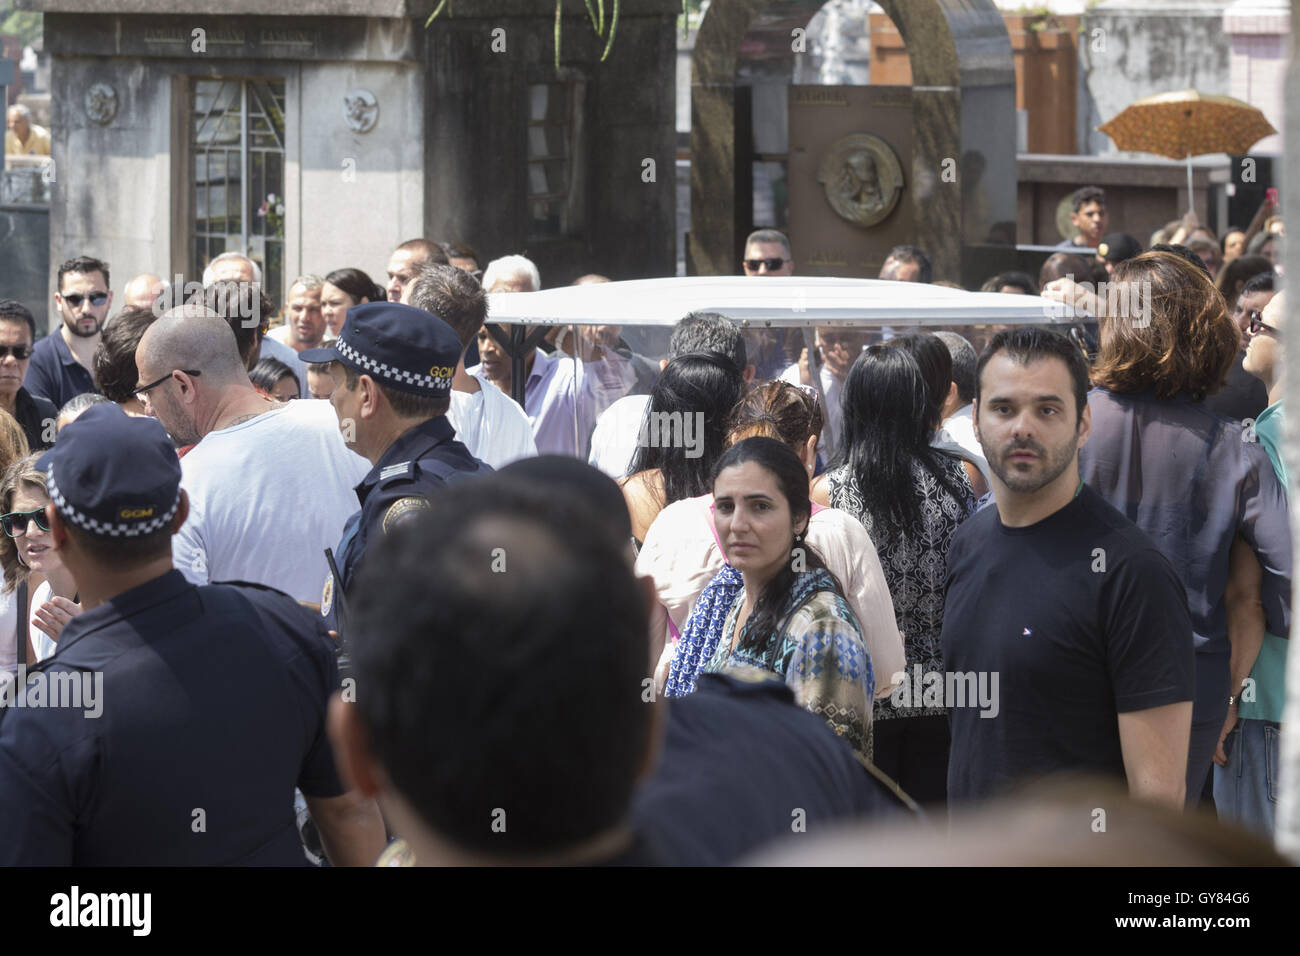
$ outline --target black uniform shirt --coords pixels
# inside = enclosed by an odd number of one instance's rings
[[[348,519],[335,557],[344,589],[348,587],[355,576],[369,543],[381,537],[403,519],[428,507],[428,498],[447,482],[468,476],[493,472],[490,466],[474,457],[455,436],[454,428],[443,415],[415,425],[398,437],[355,489],[362,508]],[[332,580],[325,582],[321,613],[335,626],[336,614]]]
[[[879,820],[909,814],[897,795],[860,765],[852,749],[817,716],[797,705],[791,690],[779,676],[750,669],[733,669],[725,672],[701,674],[696,692],[667,702],[667,724],[659,764],[654,775],[638,788],[632,811],[634,826],[667,865],[728,865],[774,841],[804,832],[815,833],[835,823],[867,818]]]
[[[0,713],[0,865],[306,865],[293,814],[294,786],[309,796],[330,797],[343,793],[325,733],[325,704],[339,682],[333,647],[319,619],[279,591],[248,584],[193,586],[175,569],[75,618],[64,630],[55,655],[30,669],[24,691],[30,706],[35,687],[43,687],[44,707],[7,705]]]

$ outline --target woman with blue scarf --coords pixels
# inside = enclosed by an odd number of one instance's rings
[[[859,622],[844,597],[840,584],[804,539],[811,513],[806,472],[796,453],[775,439],[755,437],[734,444],[721,458],[714,479],[714,518],[729,569],[739,573],[741,584],[727,609],[719,641],[704,669],[711,672],[736,667],[753,667],[782,675],[801,706],[821,716],[864,757],[871,759],[871,716],[876,681]]]

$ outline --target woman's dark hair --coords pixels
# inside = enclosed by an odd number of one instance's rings
[[[354,304],[359,303],[363,297],[370,302],[386,301],[386,291],[375,283],[366,273],[358,269],[349,267],[332,271],[325,278],[325,282],[333,285],[352,297]]]
[[[1271,273],[1275,271],[1272,262],[1263,256],[1247,254],[1243,254],[1222,266],[1214,281],[1225,302],[1229,315],[1235,307],[1236,301],[1239,294],[1237,287],[1239,283],[1243,285],[1253,277],[1262,273]]]
[[[830,468],[845,467],[877,529],[897,537],[920,520],[920,505],[915,488],[915,466],[926,468],[949,494],[960,500],[964,496],[942,467],[941,454],[931,446],[935,417],[928,387],[917,360],[908,348],[873,344],[857,358],[846,379],[842,399],[842,424],[839,446]]]
[[[895,337],[889,344],[907,350],[916,360],[926,387],[926,391],[931,408],[930,427],[931,431],[937,430],[942,422],[942,411],[952,384],[952,362],[951,353],[941,339],[931,333],[918,331]]]
[[[272,357],[261,358],[249,373],[250,380],[254,386],[269,394],[280,381],[287,377],[294,380],[295,388],[299,387],[294,371],[285,363]]]
[[[720,458],[713,475],[713,482],[727,468],[748,463],[757,464],[773,476],[781,493],[786,500],[794,523],[811,517],[808,474],[798,456],[783,442],[768,437],[750,437],[742,440],[731,446]],[[782,622],[780,618],[796,580],[795,562],[791,560],[782,564],[781,568],[764,587],[737,643],[737,649],[756,651],[771,643],[770,639]],[[822,557],[806,541],[798,546],[803,548],[804,570],[827,569]],[[831,574],[838,593],[843,594],[841,583]]]
[[[134,398],[134,390],[139,383],[135,355],[136,348],[147,329],[157,317],[151,309],[140,309],[128,307],[120,311],[104,328],[92,359],[93,380],[102,394],[115,403],[122,404]]]
[[[1020,289],[1027,295],[1039,295],[1039,290],[1037,285],[1029,274],[1021,271],[1007,271],[991,277],[982,285],[980,291],[987,292],[999,292],[1005,285]]]
[[[687,353],[670,361],[655,383],[638,438],[638,447],[628,474],[658,469],[662,477],[663,505],[709,493],[715,463],[725,447],[725,433],[728,415],[740,398],[744,384],[741,370],[727,357],[717,352]]]

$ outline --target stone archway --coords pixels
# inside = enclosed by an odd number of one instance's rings
[[[936,277],[960,281],[963,268],[963,235],[986,235],[993,223],[1010,224],[1011,236],[1002,238],[1014,244],[1016,158],[1015,149],[1015,76],[1010,40],[1001,14],[991,0],[877,0],[896,25],[908,50],[913,75],[912,106],[914,144],[910,186],[903,201],[912,203],[916,235],[913,241],[932,255]],[[688,271],[695,274],[735,274],[751,217],[751,189],[748,171],[750,124],[748,90],[737,79],[737,69],[755,38],[782,36],[793,60],[791,30],[804,28],[825,0],[713,0],[700,28],[692,62],[691,173],[691,234],[687,253]],[[963,217],[980,216],[984,223],[963,222]]]

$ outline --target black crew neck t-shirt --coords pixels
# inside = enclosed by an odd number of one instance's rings
[[[1117,715],[1194,699],[1194,643],[1185,590],[1173,567],[1147,535],[1087,486],[1067,506],[1030,527],[1003,526],[996,505],[986,506],[960,526],[949,549],[942,643],[947,684],[972,671],[990,687],[997,676],[996,708],[972,702],[955,707],[956,693],[948,702],[952,736],[948,789],[951,802],[984,799],[1016,783],[1064,771],[1125,777]]]

